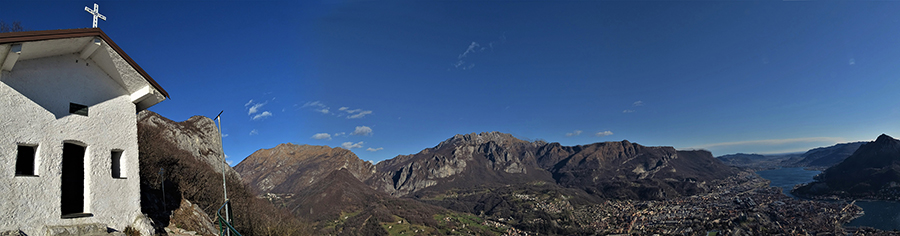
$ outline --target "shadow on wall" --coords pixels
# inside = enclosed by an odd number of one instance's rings
[[[3,72],[2,82],[54,115],[56,119],[71,115],[71,103],[84,106],[89,108],[128,93],[125,89],[89,60],[84,60],[72,55],[22,61],[18,62],[13,70]]]

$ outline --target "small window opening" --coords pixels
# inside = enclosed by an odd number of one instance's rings
[[[17,154],[16,166],[15,173],[16,176],[35,176],[35,162],[36,146],[18,145]]]
[[[88,116],[88,106],[83,105],[74,103],[70,103],[70,108],[69,112],[72,114],[76,114],[86,116]]]
[[[111,152],[111,169],[112,177],[115,178],[125,178],[124,172],[124,166],[122,165],[122,161],[121,159],[123,151],[121,150],[114,150],[112,151]]]

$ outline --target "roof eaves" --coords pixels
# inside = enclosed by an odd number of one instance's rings
[[[4,33],[0,33],[0,44],[23,42],[70,38],[96,36],[100,37],[124,59],[142,76],[156,89],[160,92],[167,98],[169,98],[169,94],[148,74],[113,41],[101,30],[98,28],[85,28],[81,29],[70,29],[56,30],[34,31]]]

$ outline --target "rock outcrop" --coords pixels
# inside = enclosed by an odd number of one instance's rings
[[[139,158],[141,193],[141,211],[152,219],[155,233],[164,233],[166,227],[176,234],[194,234],[211,235],[210,219],[224,202],[221,150],[218,144],[220,139],[212,119],[196,116],[182,122],[175,122],[149,111],[141,111],[137,125],[138,131]],[[304,233],[305,227],[299,220],[289,217],[289,213],[277,209],[263,200],[256,197],[252,190],[243,184],[239,174],[226,165],[225,170],[225,180],[234,215],[233,226],[240,232],[246,235],[294,235]]]
[[[196,159],[207,163],[213,167],[219,167],[212,169],[221,175],[222,171],[222,164],[224,161],[221,148],[221,140],[215,121],[205,116],[194,116],[182,122],[175,122],[147,109],[138,113],[138,122],[146,126],[166,130],[162,134],[164,139],[168,140],[175,144],[177,149],[184,150],[191,154]],[[235,177],[240,178],[240,175],[227,165],[224,169],[227,174]]]

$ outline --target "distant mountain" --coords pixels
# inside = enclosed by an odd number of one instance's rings
[[[325,146],[298,145],[288,143],[278,145],[274,148],[257,150],[233,168],[240,173],[245,183],[255,188],[262,193],[295,193],[306,188],[335,170],[345,169],[356,178],[362,180],[368,179],[375,172],[375,168],[371,163],[361,160],[351,151],[341,148],[332,148]]]
[[[523,141],[505,133],[492,132],[476,134],[457,135],[435,146],[413,155],[401,156],[376,164],[377,174],[365,182],[377,189],[395,196],[412,196],[425,197],[441,194],[448,190],[482,188],[515,184],[540,183],[558,184],[562,187],[580,189],[592,195],[609,198],[632,199],[664,199],[668,197],[690,195],[703,191],[705,181],[726,177],[735,173],[731,168],[714,159],[708,151],[678,151],[671,147],[647,147],[626,141],[597,143],[588,145],[568,146],[540,141],[532,142]]]
[[[708,181],[723,179],[736,173],[732,167],[725,166],[706,151],[678,151],[671,147],[647,147],[626,141],[597,143],[588,145],[568,146],[540,141],[531,142],[518,139],[507,133],[488,133],[457,135],[413,155],[401,155],[372,166],[344,149],[319,146],[285,144],[257,151],[235,167],[248,184],[257,189],[273,203],[302,217],[317,222],[317,232],[324,234],[365,231],[369,234],[383,234],[375,226],[392,227],[389,222],[404,222],[430,234],[448,234],[462,230],[474,233],[504,232],[491,227],[465,227],[481,221],[476,216],[502,221],[515,228],[543,234],[590,234],[582,228],[572,227],[572,212],[575,206],[600,203],[607,199],[666,199],[706,192],[711,186],[706,185]],[[428,219],[445,219],[437,222]]]
[[[841,162],[852,154],[861,146],[868,142],[853,142],[851,143],[844,143],[831,146],[812,149],[803,154],[801,160],[789,164],[790,166],[807,167],[830,167]]]
[[[757,169],[768,169],[784,167],[810,167],[823,169],[834,165],[841,162],[852,154],[865,142],[853,142],[851,143],[843,143],[830,146],[811,149],[804,153],[775,154],[771,155],[749,154],[739,153],[720,156],[716,158],[729,166]]]
[[[754,154],[736,153],[737,154],[732,154],[720,156],[715,158],[721,161],[725,164],[730,166],[743,167],[748,167],[755,166],[770,160],[772,158],[762,155],[758,154]]]
[[[861,146],[850,156],[840,163],[827,169],[823,173],[816,177],[817,181],[797,188],[793,192],[798,195],[814,197],[831,196],[842,198],[857,198],[880,199],[900,200],[900,141],[882,133],[875,141],[866,143]]]
[[[411,199],[395,198],[384,192],[376,190],[360,181],[372,177],[376,168],[370,163],[362,160],[346,149],[321,146],[286,144],[280,144],[273,148],[257,150],[234,168],[244,177],[244,181],[249,186],[256,189],[273,204],[315,224],[316,235],[387,235],[393,233],[436,235],[447,234],[453,232],[484,235],[487,230],[479,228],[469,228],[435,220],[435,216],[444,216],[453,219],[466,218],[459,213]],[[382,225],[392,226],[387,231]]]

